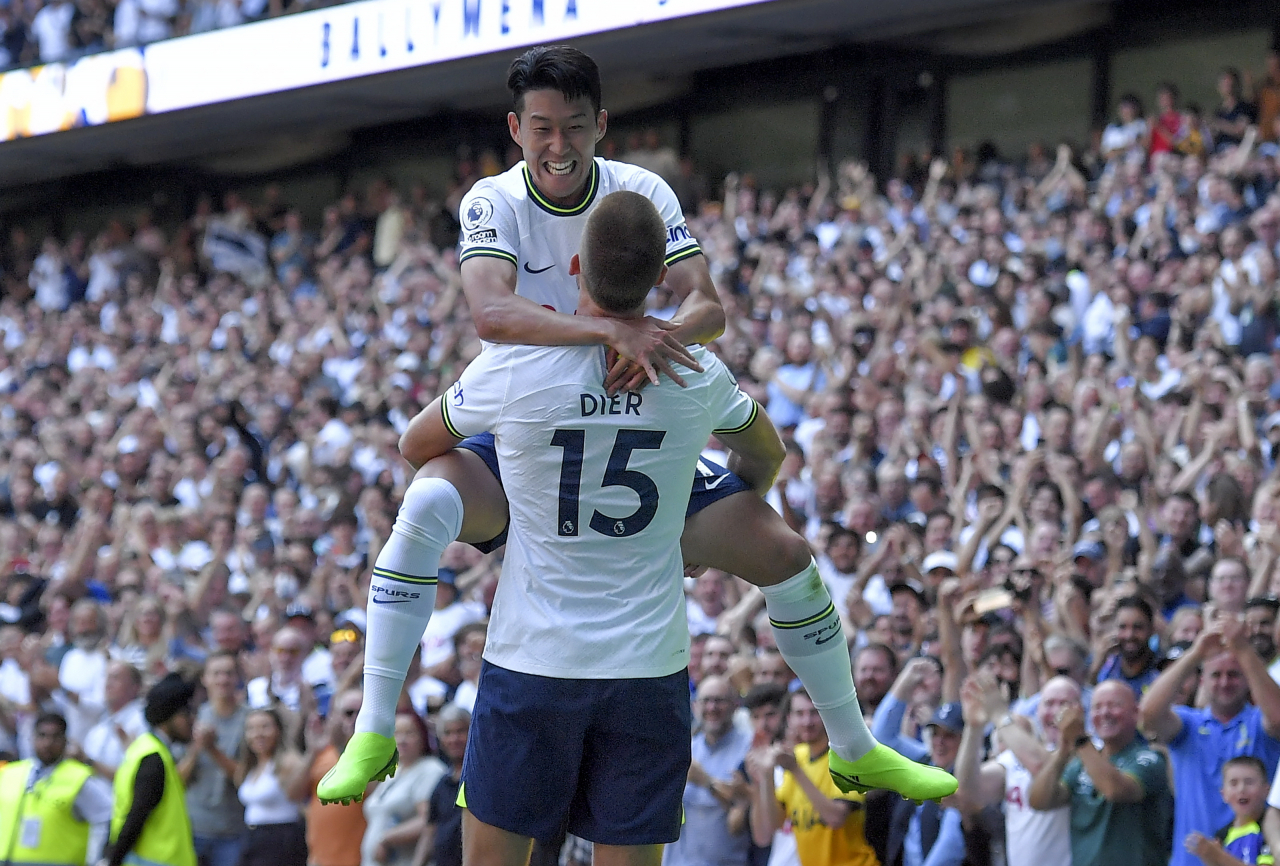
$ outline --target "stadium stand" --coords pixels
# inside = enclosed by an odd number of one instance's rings
[[[810,543],[844,622],[867,718],[923,750],[968,727],[958,760],[999,759],[1004,790],[1026,796],[1033,773],[1012,735],[1084,751],[1073,719],[1047,710],[1054,684],[1084,699],[1110,679],[1134,686],[1134,723],[1167,742],[1178,790],[1153,863],[1220,862],[1212,828],[1183,814],[1196,797],[1216,820],[1228,805],[1217,789],[1223,756],[1194,737],[1263,759],[1266,785],[1245,805],[1259,816],[1280,755],[1280,688],[1277,637],[1280,482],[1280,54],[1224,58],[1217,106],[1182,105],[1177,91],[1206,85],[1186,80],[1114,99],[1115,111],[1088,144],[1032,144],[1016,155],[989,144],[900,157],[892,166],[822,159],[805,183],[780,183],[702,163],[673,137],[639,122],[603,152],[658,172],[675,188],[725,304],[728,326],[713,348],[784,433],[789,455],[769,501]],[[193,678],[217,655],[234,659],[234,686],[224,695],[206,678],[193,764],[244,749],[242,704],[278,708],[290,749],[311,756],[344,736],[337,703],[360,675],[367,581],[411,474],[396,445],[412,416],[449,387],[482,349],[459,286],[457,204],[471,185],[519,156],[461,151],[445,181],[351,183],[321,207],[293,202],[273,181],[261,194],[205,188],[164,217],[104,202],[98,231],[45,232],[56,221],[5,221],[0,270],[0,755],[30,758],[38,711],[66,715],[70,752],[108,776],[139,731],[140,692],[173,670]],[[364,819],[323,826],[325,851],[355,850],[352,865],[455,863],[451,785],[502,557],[454,544],[443,563],[456,590],[444,590],[403,706],[422,755],[399,804],[371,797]],[[691,772],[686,804],[700,833],[723,833],[722,851],[681,844],[667,853],[674,863],[825,866],[793,826],[751,841],[752,785],[787,762],[764,715],[793,684],[774,649],[759,593],[734,576],[712,571],[687,579],[692,682],[727,679],[745,741],[740,759]],[[220,0],[11,0],[0,7],[8,65],[26,65],[314,8],[317,4]],[[1026,802],[972,796],[939,811],[933,837],[870,798],[854,823],[871,855],[889,863],[898,820],[901,863],[1030,863],[1067,839],[1065,828],[1031,823]],[[199,839],[239,839],[239,803],[197,780],[187,792]],[[539,841],[538,862],[589,863],[589,847],[574,838]],[[1261,728],[1233,742],[1244,722],[1246,680]],[[1172,704],[1194,736],[1159,736]],[[675,312],[670,292],[659,286],[649,305],[655,317]],[[322,809],[306,790],[294,798],[316,829]],[[1107,744],[1109,718],[1094,713],[1080,723]],[[1211,678],[1228,665],[1239,695]],[[1114,818],[1117,833],[1140,827],[1133,816]],[[1239,852],[1241,835],[1223,835],[1225,850]]]

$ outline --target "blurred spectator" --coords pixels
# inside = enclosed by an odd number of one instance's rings
[[[147,729],[143,714],[143,704],[141,699],[142,675],[137,668],[127,662],[113,660],[107,667],[104,692],[106,715],[87,732],[80,753],[84,761],[99,775],[108,779],[113,778],[129,744]]]
[[[886,831],[885,858],[887,863],[904,866],[958,866],[965,861],[966,847],[960,812],[956,808],[944,807],[932,801],[919,805],[897,797]],[[928,759],[930,763],[949,770],[953,768],[964,727],[961,705],[956,702],[939,706],[928,722],[929,738]]]
[[[1132,866],[1163,866],[1168,863],[1172,845],[1171,831],[1172,795],[1169,787],[1167,762],[1162,753],[1146,747],[1137,736],[1138,706],[1132,691],[1124,682],[1106,682],[1095,690],[1091,713],[1093,724],[1101,749],[1085,733],[1083,708],[1076,706],[1063,707],[1057,720],[1062,736],[1062,745],[1035,776],[1030,791],[1030,805],[1037,810],[1070,807],[1072,862]]]
[[[1116,605],[1115,624],[1115,650],[1107,654],[1096,678],[1099,683],[1108,680],[1121,680],[1130,686],[1139,700],[1159,675],[1155,655],[1150,646],[1154,615],[1149,605],[1141,598],[1129,597],[1120,600]]]
[[[1233,67],[1228,67],[1221,72],[1218,81],[1218,91],[1221,101],[1209,126],[1213,132],[1215,149],[1219,151],[1238,146],[1241,142],[1247,128],[1257,120],[1256,108],[1248,103],[1242,102],[1242,83],[1239,71]]]
[[[779,743],[757,757],[754,766],[749,765],[752,785],[751,831],[757,846],[770,844],[774,833],[787,821],[792,827],[801,866],[819,866],[830,863],[875,864],[876,856],[865,836],[865,798],[858,794],[843,794],[836,789],[828,771],[826,758],[827,738],[821,719],[805,691],[801,690],[790,693],[785,723],[797,743],[794,747]]]
[[[1267,53],[1264,74],[1257,79],[1255,94],[1255,102],[1258,113],[1258,121],[1259,137],[1261,141],[1274,143],[1280,140],[1280,128],[1276,125],[1280,117],[1280,51],[1273,50]]]
[[[881,643],[872,643],[857,650],[852,659],[855,686],[864,716],[869,718],[875,714],[898,674],[898,658],[891,648]]]
[[[288,792],[296,791],[300,780],[305,780],[308,770],[306,760],[292,748],[280,713],[272,708],[249,711],[245,720],[243,757],[236,774],[239,800],[244,807],[244,820],[249,829],[244,841],[240,862],[245,866],[306,866],[308,859],[307,837],[300,806]]]
[[[1156,680],[1141,702],[1143,729],[1151,738],[1167,745],[1173,764],[1175,798],[1173,839],[1180,840],[1193,832],[1211,834],[1231,821],[1231,809],[1220,797],[1222,760],[1240,755],[1260,758],[1270,775],[1274,775],[1280,758],[1280,685],[1271,679],[1263,662],[1248,641],[1241,615],[1224,613],[1198,636],[1191,648]],[[1179,689],[1199,665],[1202,669],[1202,690],[1207,692],[1206,706],[1198,708],[1173,705]],[[1184,846],[1174,845],[1172,864],[1191,866],[1195,858]]]
[[[957,795],[967,818],[998,803],[1002,806],[1006,836],[1006,856],[1010,866],[1064,866],[1071,863],[1070,812],[1066,806],[1043,812],[1030,805],[1030,789],[1034,777],[1049,759],[1049,751],[1064,749],[1056,722],[1062,708],[1080,705],[1080,686],[1063,676],[1046,682],[1039,712],[1044,737],[1042,741],[1010,713],[1008,703],[994,677],[977,676],[965,682],[962,693],[964,728],[957,754],[955,774],[960,784]],[[1003,751],[979,766],[983,733],[992,724]]]
[[[202,682],[208,699],[197,709],[192,742],[178,762],[177,769],[185,784],[187,805],[192,824],[195,848],[202,866],[238,866],[244,845],[244,809],[237,796],[236,783],[239,773],[237,758],[243,751],[245,724],[250,710],[239,701],[240,670],[236,655],[226,650],[217,650],[208,657],[204,665]]]
[[[32,32],[39,46],[38,53],[41,63],[51,63],[68,59],[72,49],[72,21],[76,11],[75,5],[69,0],[47,0],[35,15],[31,23]]]
[[[107,623],[105,613],[96,601],[86,598],[75,603],[71,609],[70,632],[72,646],[64,656],[58,669],[58,689],[53,695],[54,701],[62,708],[67,721],[67,738],[69,743],[82,746],[89,731],[101,718],[104,713],[108,658],[106,650],[107,636]]]
[[[250,681],[246,688],[249,707],[264,708],[278,702],[295,712],[299,709],[303,686],[302,665],[304,655],[308,650],[302,634],[294,628],[286,627],[276,632],[272,640],[270,652],[270,673]]]
[[[114,47],[127,47],[146,44],[168,38],[173,34],[173,20],[180,10],[177,0],[121,0],[116,7],[114,19]]]
[[[432,792],[427,803],[418,808],[425,825],[413,857],[412,866],[426,866],[429,862],[439,866],[462,866],[462,809],[457,803],[463,761],[468,737],[470,713],[454,705],[446,705],[436,718],[436,727],[442,759],[448,763],[448,771],[442,776]]]
[[[746,866],[750,835],[745,812],[731,811],[738,800],[745,799],[746,781],[740,770],[751,746],[752,734],[736,727],[733,722],[736,697],[728,681],[720,676],[703,678],[696,695],[695,706],[701,724],[692,741],[692,761],[684,796],[685,823],[678,841],[664,849],[663,866]]]
[[[305,755],[309,772],[303,776],[302,787],[295,786],[285,792],[289,799],[310,798],[306,810],[306,848],[310,853],[309,862],[315,866],[361,866],[361,847],[367,825],[361,803],[322,805],[315,795],[316,787],[325,774],[335,765],[342,750],[354,732],[355,719],[362,702],[362,691],[358,688],[349,688],[335,695],[323,732],[315,731],[314,723],[307,731],[309,740]]]
[[[364,811],[368,826],[362,842],[363,866],[411,866],[416,845],[426,826],[421,813],[448,768],[442,761],[428,754],[429,739],[427,729],[418,716],[410,711],[398,713],[395,724],[395,737],[399,758],[399,765],[394,776],[377,787],[364,803]]]

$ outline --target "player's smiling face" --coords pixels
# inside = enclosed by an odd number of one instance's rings
[[[510,134],[515,142],[521,146],[524,158],[539,192],[556,204],[573,205],[579,200],[589,179],[596,144],[605,134],[607,118],[606,111],[594,112],[591,100],[586,97],[568,100],[557,90],[533,90],[524,94],[521,113],[510,112],[508,117]]]

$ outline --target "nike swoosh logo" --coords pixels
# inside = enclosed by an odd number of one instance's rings
[[[712,490],[719,486],[728,476],[726,475],[719,475],[714,478],[714,481],[708,479],[704,484],[704,490]]]
[[[406,603],[412,599],[386,599],[375,597],[372,601],[377,604],[389,604]]]
[[[524,270],[531,274],[538,274],[549,270],[555,266],[554,264],[536,270],[531,268],[527,261],[524,265]]]
[[[830,634],[826,637],[820,638],[815,640],[815,645],[821,645],[826,643],[833,639],[837,636],[838,632]]]

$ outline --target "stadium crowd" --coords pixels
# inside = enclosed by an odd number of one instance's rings
[[[859,697],[880,741],[955,771],[962,789],[940,806],[836,796],[820,785],[826,739],[818,716],[774,647],[759,591],[714,570],[686,577],[696,718],[684,837],[665,854],[669,864],[1057,864],[1270,862],[1259,858],[1269,788],[1280,760],[1279,570],[1280,302],[1280,56],[1248,91],[1229,69],[1213,113],[1180,107],[1175,86],[1162,86],[1150,117],[1132,95],[1090,148],[1003,158],[990,147],[904,165],[882,185],[857,161],[780,192],[731,174],[716,199],[691,165],[650,139],[631,142],[623,156],[662,171],[680,195],[728,312],[716,350],[784,433],[789,453],[769,501],[811,542],[846,629]],[[108,779],[144,723],[142,694],[169,670],[201,680],[194,742],[177,754],[198,851],[207,866],[273,861],[322,866],[461,863],[457,781],[500,558],[455,543],[442,566],[436,608],[402,701],[399,773],[361,805],[319,806],[314,787],[348,739],[358,707],[368,574],[411,476],[396,447],[413,414],[448,387],[481,348],[462,296],[455,249],[457,201],[495,158],[461,161],[452,188],[439,197],[378,182],[327,207],[313,224],[272,189],[259,201],[205,197],[182,224],[163,228],[143,212],[96,235],[36,239],[13,227],[0,254],[0,752],[29,757],[40,710],[66,717],[68,751]],[[547,840],[542,862],[585,862],[581,840]],[[675,310],[661,286],[652,295],[654,316]],[[0,15],[27,14],[15,0]]]
[[[39,63],[66,62],[100,51],[143,45],[172,37],[230,27],[272,17],[334,5],[347,0],[4,0],[0,5],[0,68],[28,66]]]

